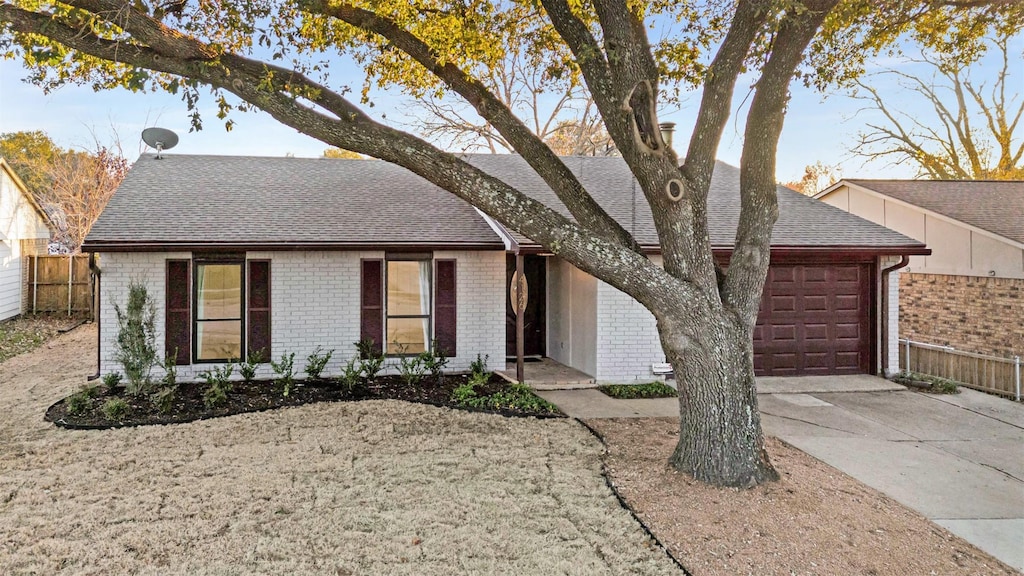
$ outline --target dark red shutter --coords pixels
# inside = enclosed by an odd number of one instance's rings
[[[191,281],[190,276],[190,262],[186,260],[167,260],[166,289],[165,340],[165,355],[170,356],[176,354],[176,365],[190,365],[191,349],[191,328],[192,322],[190,306]]]
[[[383,351],[382,344],[384,340],[383,329],[383,260],[363,260],[361,272],[361,317],[360,322],[361,326],[360,335],[360,340],[371,340],[374,344],[374,350],[379,353]]]
[[[272,358],[271,341],[271,306],[270,283],[270,262],[263,260],[250,260],[248,264],[248,301],[247,354],[259,353],[263,361],[267,361]]]
[[[442,352],[445,356],[452,357],[456,356],[456,327],[457,323],[456,306],[456,260],[436,260],[436,287],[434,317],[435,347],[437,351]]]

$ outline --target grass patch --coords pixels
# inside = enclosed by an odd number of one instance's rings
[[[611,397],[620,399],[663,398],[671,398],[677,396],[677,391],[673,388],[661,382],[650,382],[642,384],[623,384],[603,385],[598,387],[598,390]]]
[[[73,323],[75,321],[64,316],[35,315],[37,316],[26,316],[0,322],[0,363],[20,354],[33,350],[58,334],[58,330]]]

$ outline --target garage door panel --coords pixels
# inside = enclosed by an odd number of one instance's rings
[[[754,354],[755,372],[761,375],[841,374],[869,372],[870,368],[870,265],[777,265],[770,268],[757,325],[754,331]]]
[[[809,342],[817,341],[821,342],[822,341],[827,342],[829,337],[828,325],[824,324],[805,324],[804,329],[804,339]]]
[[[860,296],[857,294],[847,294],[845,295],[836,295],[834,300],[835,302],[835,310],[838,312],[850,312],[857,313],[860,309]]]
[[[828,304],[829,298],[825,295],[806,295],[803,300],[803,309],[807,312],[828,312]]]

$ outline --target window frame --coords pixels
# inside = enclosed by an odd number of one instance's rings
[[[390,319],[427,319],[427,328],[428,340],[425,344],[425,351],[432,351],[434,339],[434,305],[436,274],[434,268],[433,252],[421,253],[409,253],[386,253],[383,262],[382,272],[383,278],[383,336],[382,351],[386,357],[399,358],[417,356],[421,352],[393,353],[388,351],[391,343],[388,339],[388,327]],[[391,262],[428,262],[429,278],[427,314],[411,315],[389,314],[389,266]]]
[[[200,358],[198,346],[199,339],[199,323],[211,321],[239,321],[240,354],[245,354],[247,350],[247,286],[246,277],[248,269],[247,262],[244,254],[223,254],[217,255],[196,256],[192,260],[192,333],[191,337],[192,359],[192,364],[222,364],[228,362],[241,361],[245,358],[228,358],[206,359]],[[240,297],[239,314],[238,318],[198,319],[199,301],[199,267],[206,265],[238,265],[240,278]]]

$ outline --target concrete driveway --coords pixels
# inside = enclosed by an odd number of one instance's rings
[[[798,378],[790,388],[778,381],[759,397],[765,432],[789,443],[900,502],[1017,569],[1024,571],[1024,405],[964,388],[960,394],[941,396],[887,388],[892,384],[876,377],[876,391],[840,392],[843,377],[835,377],[829,385],[816,388]],[[672,416],[678,414],[676,399],[623,401],[610,399],[594,389],[539,393],[571,415],[583,418]],[[852,381],[860,391],[867,383],[862,376]]]

